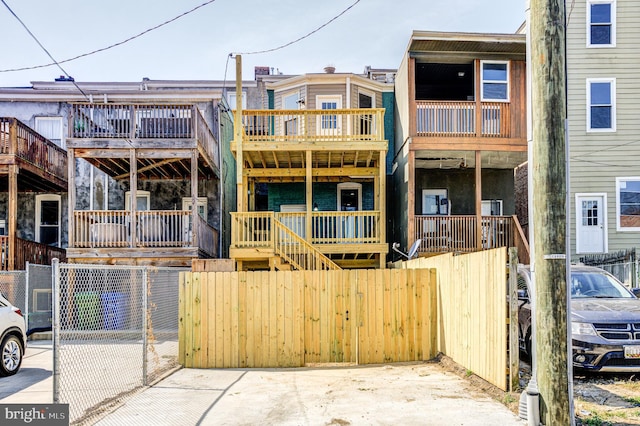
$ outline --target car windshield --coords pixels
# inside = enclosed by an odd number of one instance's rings
[[[633,298],[634,296],[619,282],[607,274],[594,271],[572,272],[571,277],[571,298]]]

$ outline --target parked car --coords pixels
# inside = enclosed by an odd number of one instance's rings
[[[606,372],[640,372],[640,300],[633,293],[611,274],[599,268],[572,264],[570,277],[571,303],[572,354],[574,368],[586,370]],[[531,333],[531,309],[530,298],[532,286],[529,267],[520,265],[518,270],[519,325],[520,337],[520,349],[528,355],[532,356]]]
[[[25,329],[25,320],[20,310],[9,302],[5,297],[0,294],[0,376],[8,376],[16,374],[20,368],[26,347],[27,337]]]

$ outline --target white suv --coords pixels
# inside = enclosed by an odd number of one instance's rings
[[[23,356],[26,348],[26,341],[25,320],[20,310],[12,304],[0,294],[0,377],[13,375],[17,373],[21,365]]]

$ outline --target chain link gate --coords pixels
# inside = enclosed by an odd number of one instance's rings
[[[54,367],[53,371],[54,403],[69,403],[71,422],[75,424],[93,423],[122,397],[162,376],[177,366],[178,342],[178,289],[179,269],[126,266],[64,264],[54,261],[53,324]]]

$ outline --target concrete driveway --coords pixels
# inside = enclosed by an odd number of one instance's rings
[[[357,425],[361,424],[396,425],[420,424],[427,425],[519,425],[527,424],[502,404],[475,390],[463,379],[445,370],[438,363],[407,363],[402,364],[367,366],[341,366],[288,369],[218,369],[209,370],[182,369],[154,385],[122,398],[100,418],[96,418],[98,425],[245,425],[266,424],[289,425]],[[20,373],[14,376],[0,379],[0,403],[52,403],[52,350],[50,341],[30,341]]]

